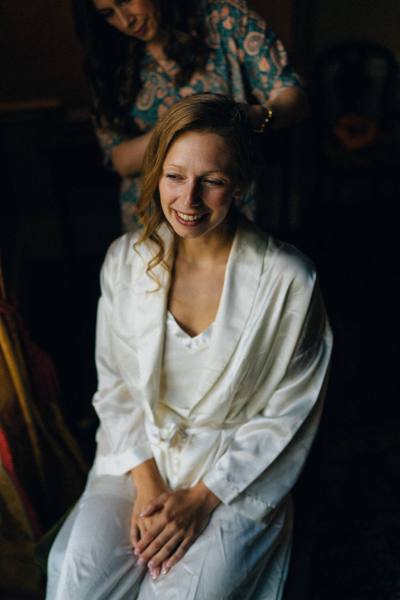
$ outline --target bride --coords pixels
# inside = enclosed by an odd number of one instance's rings
[[[252,175],[251,136],[244,113],[236,103],[221,95],[205,94],[188,97],[172,107],[157,124],[148,147],[143,168],[143,190],[139,208],[143,230],[120,237],[110,247],[102,269],[96,345],[98,388],[93,401],[100,420],[96,458],[84,493],[55,540],[49,558],[47,600],[179,599],[186,600],[277,600],[282,597],[290,553],[292,518],[290,492],[303,466],[318,427],[332,343],[331,334],[312,263],[294,248],[263,233],[238,214],[234,204],[244,194]]]

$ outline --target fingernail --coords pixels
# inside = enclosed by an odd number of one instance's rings
[[[150,575],[153,580],[157,579],[157,573],[155,571],[151,571],[150,569]]]
[[[152,569],[153,569],[154,565],[154,563],[155,562],[151,561],[148,563],[149,568]]]
[[[161,572],[163,575],[167,574],[168,570],[167,566],[165,565],[163,565],[162,568]]]
[[[141,566],[145,564],[145,560],[143,558],[139,558],[138,560],[138,564],[141,565]]]

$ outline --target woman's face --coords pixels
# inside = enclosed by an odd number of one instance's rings
[[[142,41],[147,42],[153,41],[157,34],[159,23],[159,14],[154,0],[93,0],[95,8],[100,15],[112,26],[125,35],[136,38]]]
[[[231,153],[224,139],[215,133],[197,132],[188,132],[179,136],[170,148],[165,158],[161,177],[159,183],[159,191],[162,209],[166,219],[180,237],[187,239],[196,238],[200,236],[218,233],[220,229],[225,222],[234,196],[240,192],[234,181],[233,164]]]

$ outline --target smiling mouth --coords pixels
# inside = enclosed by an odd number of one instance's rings
[[[143,35],[146,31],[146,20],[141,26],[140,28],[132,32],[133,37],[134,36],[138,36]]]
[[[192,226],[196,225],[206,219],[208,215],[208,213],[204,213],[200,215],[192,215],[180,212],[174,209],[174,212],[177,219],[179,223],[183,224],[186,226]]]

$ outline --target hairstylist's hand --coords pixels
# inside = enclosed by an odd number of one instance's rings
[[[141,540],[135,546],[135,552],[141,561],[147,563],[152,577],[156,577],[161,573],[166,574],[184,555],[188,549],[207,525],[211,514],[221,501],[201,482],[192,488],[164,493],[150,503],[141,514],[148,528]]]
[[[244,103],[238,103],[238,105],[243,112],[246,116],[249,124],[252,129],[257,130],[260,128],[265,118],[266,112],[265,108],[261,105],[252,105]]]

